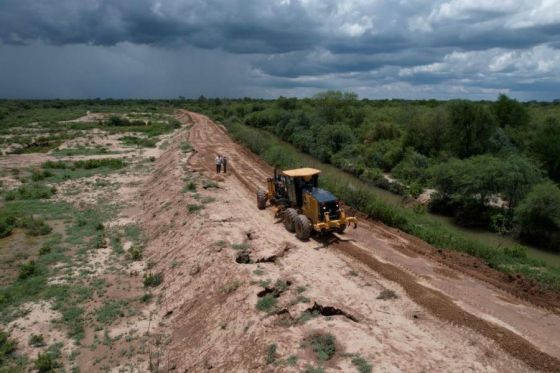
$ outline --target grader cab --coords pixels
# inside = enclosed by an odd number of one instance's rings
[[[267,191],[257,190],[257,207],[265,210],[267,201],[278,207],[283,220],[284,225],[288,231],[295,232],[297,237],[302,240],[307,240],[313,231],[322,233],[327,232],[343,233],[352,222],[356,228],[356,218],[347,216],[336,197],[329,192],[318,187],[318,178],[320,171],[312,168],[300,168],[279,172],[275,168],[274,177],[267,179]]]

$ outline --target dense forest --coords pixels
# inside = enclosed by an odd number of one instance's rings
[[[557,185],[560,179],[560,104],[535,102],[522,103],[501,94],[496,101],[477,102],[460,100],[445,101],[359,100],[355,94],[329,91],[308,99],[282,98],[275,100],[230,100],[201,98],[190,103],[191,107],[207,113],[228,125],[239,123],[269,132],[303,152],[352,174],[367,182],[405,196],[415,197],[427,190],[433,190],[429,206],[430,211],[453,216],[457,224],[474,227],[481,227],[504,234],[511,234],[525,241],[558,251],[560,240],[560,190]]]

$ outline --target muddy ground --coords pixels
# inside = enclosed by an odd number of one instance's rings
[[[58,316],[47,301],[29,305],[29,312],[8,328],[21,341],[42,330],[49,342],[64,341],[63,359],[66,368],[78,367],[80,371],[225,372],[265,372],[338,371],[342,372],[455,371],[499,372],[560,371],[560,320],[557,295],[501,276],[474,259],[439,251],[413,237],[361,216],[358,230],[349,229],[343,239],[299,241],[275,217],[272,208],[257,210],[255,193],[273,170],[249,151],[230,140],[225,129],[199,114],[183,111],[176,116],[185,125],[162,139],[166,146],[127,155],[143,166],[105,177],[109,186],[104,192],[82,185],[78,195],[71,192],[77,187],[69,183],[57,197],[80,206],[95,204],[101,192],[111,196],[122,207],[108,225],[117,229],[134,223],[142,230],[143,257],[135,262],[115,254],[112,242],[88,255],[89,277],[102,278],[110,284],[102,297],[89,301],[85,307],[93,316],[103,302],[126,300],[135,312],[121,315],[100,329],[92,322],[79,345],[67,338],[64,328],[55,327]],[[218,153],[228,156],[228,173],[215,174],[214,157]],[[157,276],[162,283],[148,290],[143,284],[145,276]],[[18,350],[37,355],[38,350],[20,342]],[[46,155],[19,155],[40,164]],[[132,301],[149,293],[151,302]],[[134,242],[124,242],[125,253]],[[12,161],[2,158],[2,166]]]

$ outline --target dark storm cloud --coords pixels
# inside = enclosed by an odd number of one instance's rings
[[[559,83],[560,17],[554,0],[505,0],[495,3],[479,0],[404,0],[396,2],[369,0],[68,0],[3,0],[0,4],[0,44],[2,51],[32,59],[56,60],[62,54],[78,65],[101,70],[108,83],[104,86],[86,74],[74,74],[71,81],[56,65],[45,63],[40,68],[45,75],[56,76],[67,87],[74,87],[72,93],[50,83],[45,85],[44,96],[80,94],[98,96],[119,94],[137,96],[209,93],[217,89],[224,79],[238,87],[220,87],[228,92],[266,96],[308,93],[314,89],[337,88],[345,90],[355,89],[368,96],[367,86],[375,87],[376,91],[410,95],[409,89],[416,89],[419,96],[433,92],[443,98],[461,91],[461,85],[468,88],[465,94],[489,94],[502,90],[537,92],[542,99],[555,96],[552,84]],[[13,76],[28,76],[24,70],[34,68],[9,56],[0,58],[0,80],[14,84]],[[120,79],[121,66],[127,66],[126,76],[137,76],[153,82],[150,86]],[[36,91],[36,84],[29,82],[18,88],[24,96]],[[219,65],[202,62],[198,56],[221,59]],[[209,89],[203,89],[195,76],[206,76]],[[13,95],[14,89],[4,86],[0,88],[0,96]],[[111,88],[111,81],[121,81],[125,87]],[[158,58],[170,59],[158,64]],[[96,87],[93,91],[82,86]]]

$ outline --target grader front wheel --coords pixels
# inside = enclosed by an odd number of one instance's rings
[[[266,205],[266,193],[264,190],[260,189],[257,192],[257,205],[258,209],[262,210],[265,209]]]

